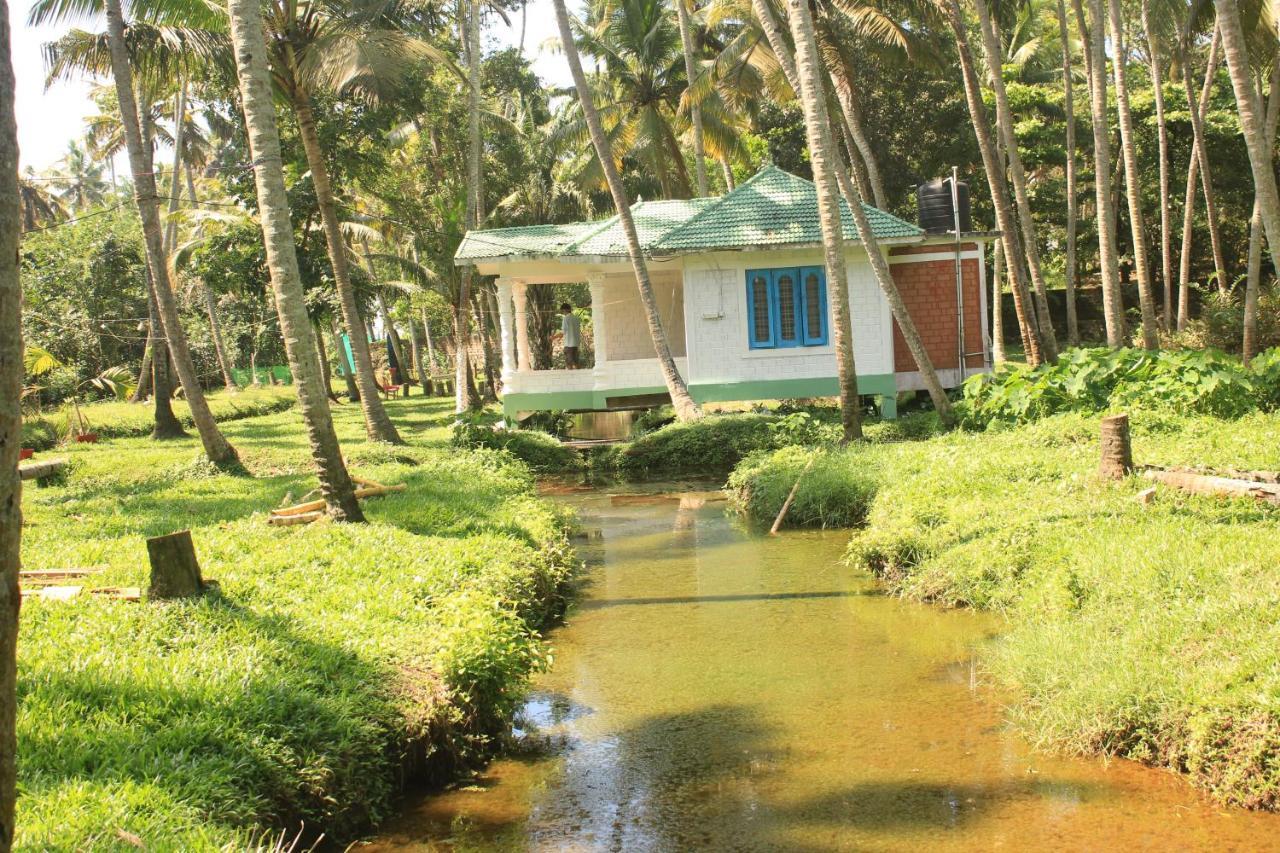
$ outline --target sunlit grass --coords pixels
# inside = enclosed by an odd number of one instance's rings
[[[92,585],[147,586],[146,537],[189,527],[206,577],[218,581],[218,590],[198,601],[162,605],[80,600],[24,603],[20,652],[20,844],[33,848],[119,847],[118,828],[168,850],[243,844],[255,827],[307,824],[344,838],[387,813],[403,766],[426,755],[440,771],[481,753],[543,655],[535,630],[553,608],[570,563],[562,518],[535,497],[529,472],[498,453],[447,448],[450,401],[413,398],[387,404],[409,446],[393,447],[366,442],[359,407],[338,406],[334,416],[351,470],[382,483],[405,483],[407,491],[364,503],[370,524],[271,528],[265,514],[290,494],[296,499],[316,486],[299,417],[293,410],[224,424],[252,477],[222,475],[202,461],[195,437],[162,442],[133,438],[65,448],[71,466],[65,484],[26,490],[23,553],[25,568],[107,566]]]

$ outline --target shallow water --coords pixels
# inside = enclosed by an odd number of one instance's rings
[[[1174,775],[1125,762],[1054,757],[1035,752],[1004,723],[998,696],[980,680],[974,655],[1000,625],[989,616],[903,602],[882,595],[874,579],[839,564],[847,533],[805,532],[772,538],[749,534],[704,494],[656,498],[590,492],[559,498],[575,506],[591,535],[578,546],[588,565],[588,587],[562,627],[554,631],[555,666],[539,679],[520,722],[524,753],[496,762],[473,785],[411,800],[373,846],[387,850],[826,850],[1147,849],[1280,850],[1280,817],[1219,807]]]

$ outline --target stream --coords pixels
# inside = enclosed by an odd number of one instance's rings
[[[1049,849],[1280,850],[1280,816],[1221,807],[1174,774],[1119,760],[1067,758],[1036,751],[1006,723],[999,695],[982,679],[975,655],[1001,627],[993,616],[917,604],[886,596],[872,577],[840,563],[848,532],[789,532],[774,538],[747,532],[712,492],[617,494],[584,490],[555,497],[575,508],[589,536],[576,544],[588,568],[582,595],[550,637],[555,664],[538,679],[518,722],[519,748],[461,787],[407,798],[404,809],[365,850],[432,851],[922,850]]]

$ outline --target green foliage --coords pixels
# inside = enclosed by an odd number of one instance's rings
[[[414,443],[400,448],[367,443],[358,406],[336,407],[335,422],[352,470],[383,483],[405,483],[407,491],[364,503],[369,524],[269,528],[264,514],[287,494],[299,496],[316,485],[305,434],[294,411],[240,421],[225,428],[255,477],[232,477],[199,465],[199,440],[120,439],[107,448],[69,447],[72,474],[63,485],[25,491],[23,561],[28,568],[104,565],[93,585],[146,585],[146,537],[190,526],[206,578],[217,579],[218,589],[193,602],[130,604],[87,596],[68,602],[29,601],[22,609],[19,690],[20,771],[19,845],[33,850],[111,847],[120,828],[158,849],[245,849],[263,827],[307,827],[344,842],[391,812],[406,768],[442,775],[483,757],[507,722],[530,673],[546,663],[537,629],[557,609],[572,562],[563,517],[535,497],[529,469],[502,453],[446,447],[448,402],[418,399],[388,401],[391,416]]]
[[[770,426],[776,418],[768,415],[745,413],[729,415],[712,415],[689,423],[675,423],[644,435],[617,453],[613,460],[617,473],[627,478],[637,479],[675,475],[726,473],[751,452],[772,446],[773,436]]]
[[[788,527],[855,527],[863,522],[875,495],[878,483],[876,473],[859,452],[833,452],[830,448],[820,449],[792,446],[774,451],[763,451],[752,454],[736,467],[730,476],[727,485],[734,508],[755,523],[766,526],[772,523],[798,479],[800,484],[784,522]]]
[[[965,425],[982,428],[995,423],[1026,423],[1064,411],[1099,412],[1113,408],[1152,409],[1234,418],[1274,402],[1270,381],[1256,369],[1247,371],[1238,360],[1217,351],[1150,351],[1133,348],[1114,350],[1100,348],[1067,350],[1056,364],[1047,364],[1033,370],[1015,364],[992,374],[979,374],[966,381],[960,412]],[[1274,365],[1274,356],[1266,353],[1258,361],[1265,365]]]
[[[675,422],[676,418],[674,408],[668,404],[644,410],[637,417],[632,426],[632,438],[638,438]]]
[[[1200,316],[1191,320],[1187,329],[1176,336],[1175,343],[1192,348],[1210,348],[1236,354],[1242,351],[1242,332],[1244,315],[1242,286],[1224,295],[1215,288],[1204,296],[1201,303]],[[1260,350],[1280,346],[1280,290],[1273,282],[1271,286],[1263,288],[1259,294],[1257,317],[1257,345]]]
[[[1117,484],[1097,479],[1097,417],[1073,412],[998,433],[954,433],[922,443],[877,445],[844,452],[881,475],[867,524],[850,542],[849,561],[880,575],[895,592],[915,598],[997,610],[1006,614],[1008,627],[991,650],[990,667],[1017,698],[1012,714],[1035,741],[1074,751],[1116,754],[1183,771],[1224,800],[1255,807],[1280,808],[1280,718],[1274,700],[1280,693],[1279,587],[1275,581],[1273,544],[1280,533],[1280,512],[1253,500],[1198,497],[1162,488],[1148,505],[1134,499],[1149,482],[1136,477]],[[1274,468],[1280,415],[1255,413],[1231,420],[1137,409],[1132,416],[1135,455],[1140,463],[1246,469]]]
[[[467,448],[486,448],[505,451],[526,464],[533,470],[540,473],[552,473],[572,471],[580,467],[581,461],[577,453],[563,444],[554,436],[535,430],[508,429],[499,425],[499,416],[494,412],[464,413],[458,416],[453,426],[453,442],[455,446]]]

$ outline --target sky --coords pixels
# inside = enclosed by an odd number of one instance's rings
[[[16,105],[21,169],[32,166],[38,173],[62,159],[69,142],[83,137],[85,118],[97,112],[89,95],[95,81],[83,80],[57,83],[46,92],[44,84],[45,73],[41,49],[42,44],[54,40],[72,27],[28,27],[26,23],[33,0],[13,0],[10,10],[13,32],[13,58],[17,83]],[[526,55],[532,58],[534,69],[545,82],[559,87],[572,84],[563,55],[542,49],[548,39],[559,39],[551,0],[529,0],[525,45]],[[486,19],[485,50],[519,45],[521,17],[517,10],[511,17],[510,28],[495,16]],[[100,25],[80,23],[82,28],[95,28]]]

